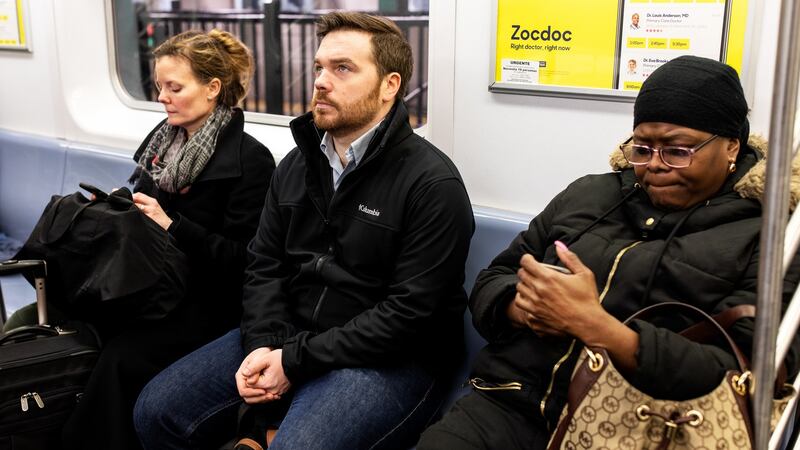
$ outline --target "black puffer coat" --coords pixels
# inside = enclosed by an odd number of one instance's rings
[[[571,339],[541,338],[529,330],[512,329],[504,315],[505,307],[513,297],[521,255],[528,253],[545,263],[558,264],[553,243],[556,239],[565,242],[595,274],[603,307],[621,321],[647,305],[669,301],[683,301],[715,314],[737,304],[755,304],[758,266],[761,207],[757,200],[742,198],[734,188],[737,181],[754,166],[760,155],[749,148],[738,162],[739,170],[729,178],[719,193],[707,202],[688,210],[673,212],[662,211],[652,205],[643,189],[639,188],[632,169],[580,178],[559,194],[503,252],[479,275],[470,300],[475,326],[490,343],[478,355],[473,371],[494,394],[514,404],[542,426],[544,416],[552,429],[565,402],[569,380],[582,344]],[[727,369],[736,367],[736,362],[725,345],[703,345],[688,341],[670,330],[681,330],[694,323],[685,316],[657,317],[650,322],[635,321],[630,325],[641,336],[637,355],[638,367],[630,382],[654,397],[683,399],[706,393],[718,385]],[[748,353],[752,345],[753,319],[742,319],[732,327],[731,334],[742,350]],[[797,285],[800,267],[796,259],[785,282],[784,308]],[[786,361],[790,373],[796,373],[799,344],[796,338]],[[522,390],[502,390],[503,385],[510,382],[521,382]],[[652,287],[646,295],[646,286],[654,268]]]

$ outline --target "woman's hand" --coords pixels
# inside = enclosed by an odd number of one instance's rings
[[[159,204],[156,199],[141,193],[133,193],[133,201],[142,212],[148,217],[154,221],[165,230],[167,230],[173,221],[164,211]]]
[[[638,346],[638,334],[604,310],[601,306],[593,272],[581,262],[577,255],[569,250],[563,243],[556,241],[556,251],[560,260],[573,274],[564,274],[548,268],[538,262],[529,254],[522,257],[518,275],[517,294],[509,309],[512,323],[524,315],[523,323],[539,335],[557,336],[570,335],[580,340],[586,345],[605,348],[619,368],[624,372],[634,371],[637,366],[636,353]]]
[[[600,305],[595,279],[593,272],[583,264],[577,256],[568,250],[559,242],[562,246],[557,246],[557,253],[562,261],[572,274],[563,274],[538,263],[532,255],[524,255],[521,260],[521,267],[518,272],[519,281],[517,285],[517,293],[509,308],[519,310],[512,313],[516,316],[518,324],[521,317],[526,325],[539,335],[562,335],[567,334],[578,337],[592,319],[606,314]]]

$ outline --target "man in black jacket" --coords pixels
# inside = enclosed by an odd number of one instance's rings
[[[266,421],[283,420],[271,448],[344,449],[410,446],[438,407],[450,376],[461,355],[464,264],[474,226],[468,197],[458,171],[446,156],[411,130],[403,98],[412,67],[411,49],[397,26],[389,20],[358,13],[330,13],[319,21],[312,112],[291,121],[291,128],[297,147],[284,158],[276,171],[256,235],[249,248],[251,260],[244,289],[242,330],[236,330],[179,361],[151,382],[140,397],[135,413],[137,430],[145,448],[192,448],[210,443],[203,429],[236,409],[242,400],[256,406]],[[258,448],[254,441],[242,442],[239,448]],[[263,434],[251,437],[264,445]]]

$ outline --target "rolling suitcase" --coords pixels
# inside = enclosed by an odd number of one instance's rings
[[[0,275],[16,273],[27,273],[34,276],[39,324],[15,329],[5,334],[0,334],[0,450],[56,449],[60,447],[61,428],[78,401],[99,354],[99,339],[91,327],[79,322],[71,322],[58,326],[48,325],[44,284],[46,273],[46,263],[40,260],[10,261],[0,263]]]

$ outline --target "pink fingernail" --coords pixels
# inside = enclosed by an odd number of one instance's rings
[[[562,250],[568,250],[568,246],[559,240],[556,240],[554,243],[555,246]]]

